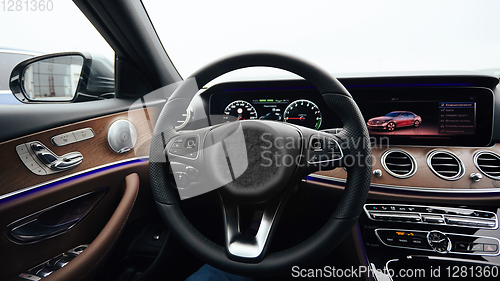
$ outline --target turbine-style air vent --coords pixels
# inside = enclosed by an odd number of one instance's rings
[[[391,175],[398,178],[408,178],[412,176],[417,170],[417,165],[415,159],[408,152],[401,150],[392,149],[387,151],[383,154],[381,158],[381,162],[385,170]]]
[[[491,179],[500,180],[500,156],[496,153],[484,151],[481,151],[474,154],[474,163],[479,170],[485,175]]]
[[[430,169],[439,177],[446,180],[457,180],[461,178],[465,173],[465,169],[463,164],[461,160],[454,154],[450,152],[446,151],[432,151],[427,158],[427,163]]]

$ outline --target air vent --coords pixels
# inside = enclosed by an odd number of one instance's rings
[[[385,152],[384,153],[381,158],[381,162],[385,170],[391,175],[397,178],[408,178],[412,176],[417,170],[417,165],[415,160],[410,154],[405,151],[401,150],[392,149]]]
[[[496,153],[484,151],[480,151],[474,154],[474,163],[479,170],[485,175],[491,179],[500,180],[500,156]]]
[[[465,169],[463,164],[461,160],[454,154],[450,152],[446,151],[432,151],[427,158],[427,162],[430,169],[439,177],[446,180],[457,180],[461,178],[465,173]]]

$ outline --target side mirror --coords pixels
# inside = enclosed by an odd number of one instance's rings
[[[71,52],[73,53],[59,53],[40,56],[26,60],[18,64],[12,71],[9,85],[11,90],[16,98],[23,103],[66,102],[75,102],[93,100],[114,97],[114,72],[112,62],[105,58],[93,58],[90,54]]]

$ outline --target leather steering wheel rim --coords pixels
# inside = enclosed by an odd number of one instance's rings
[[[205,262],[222,270],[235,274],[253,276],[271,276],[290,272],[293,265],[303,265],[319,259],[332,251],[345,237],[356,223],[368,194],[371,177],[371,150],[367,128],[359,109],[349,93],[338,80],[311,63],[287,55],[259,52],[261,53],[245,53],[221,59],[206,66],[191,75],[180,85],[169,99],[161,112],[155,127],[151,143],[150,158],[150,176],[153,193],[159,211],[169,228],[183,244],[187,248]],[[226,248],[211,241],[194,228],[181,211],[179,204],[179,198],[174,182],[168,178],[168,164],[164,152],[166,142],[177,134],[174,128],[176,119],[171,117],[186,109],[194,96],[201,87],[221,75],[234,70],[256,66],[274,67],[292,72],[311,82],[320,92],[328,105],[340,118],[344,125],[338,136],[349,146],[345,149],[352,155],[356,155],[362,164],[347,167],[348,174],[344,192],[339,204],[328,222],[316,233],[308,239],[293,247],[279,252],[271,253],[258,262],[248,262],[229,258]]]

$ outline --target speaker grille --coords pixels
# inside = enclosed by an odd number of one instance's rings
[[[428,155],[427,162],[430,169],[439,177],[446,180],[457,180],[461,178],[465,173],[465,169],[461,160],[454,154],[450,152],[446,151],[433,151]]]
[[[415,159],[408,152],[401,150],[387,150],[382,156],[381,161],[384,168],[389,174],[395,177],[400,178],[407,178],[411,177],[415,173],[417,169],[417,165]]]
[[[491,179],[500,180],[500,157],[498,154],[491,152],[481,151],[474,154],[474,163],[479,170],[485,175]]]

